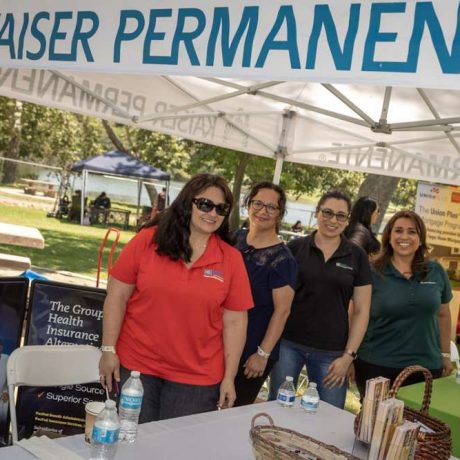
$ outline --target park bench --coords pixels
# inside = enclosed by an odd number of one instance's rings
[[[57,196],[56,185],[50,182],[38,180],[30,179],[20,179],[24,184],[24,194],[36,195],[37,192],[41,192],[44,196],[54,198]]]
[[[23,271],[29,269],[31,266],[31,261],[29,257],[20,256],[9,254],[0,253],[0,268],[5,269],[19,270]]]

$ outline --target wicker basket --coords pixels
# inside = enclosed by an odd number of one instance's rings
[[[267,413],[259,413],[254,416],[251,423],[250,437],[252,441],[254,453],[256,460],[357,460],[357,457],[342,451],[334,446],[323,443],[310,437],[289,429],[275,426],[272,418]],[[266,417],[270,423],[267,425],[261,425],[255,426],[256,419]]]
[[[415,460],[449,460],[451,453],[451,431],[449,426],[443,422],[429,415],[429,409],[431,398],[433,378],[429,370],[421,366],[416,365],[405,368],[396,378],[389,392],[389,398],[396,397],[398,391],[406,379],[411,375],[418,372],[422,372],[425,380],[424,394],[422,404],[420,410],[416,410],[406,406],[404,408],[404,419],[414,422],[420,422],[432,430],[433,434],[420,431],[417,438]],[[360,412],[355,420],[354,426],[355,434],[357,432],[361,415]]]

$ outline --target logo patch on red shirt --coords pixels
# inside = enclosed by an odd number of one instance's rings
[[[212,278],[217,280],[221,282],[224,282],[224,279],[223,272],[213,269],[205,268],[203,272],[203,276],[206,278]]]

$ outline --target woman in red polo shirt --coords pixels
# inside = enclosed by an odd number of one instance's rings
[[[125,247],[111,273],[104,307],[103,330],[103,353],[100,364],[101,383],[111,389],[112,379],[123,382],[128,378],[131,370],[140,370],[144,389],[144,397],[140,417],[140,423],[208,411],[221,407],[231,407],[236,399],[234,381],[245,340],[247,321],[247,311],[253,304],[247,273],[240,253],[229,244],[229,215],[233,202],[232,194],[223,178],[209,174],[199,174],[188,182],[171,205],[152,223],[138,233]]]

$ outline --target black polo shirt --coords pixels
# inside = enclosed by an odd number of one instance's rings
[[[339,351],[344,350],[348,339],[348,306],[353,294],[354,287],[372,284],[371,272],[367,256],[363,249],[348,241],[345,237],[341,235],[341,242],[338,248],[329,260],[325,263],[323,253],[314,243],[314,233],[309,236],[293,240],[288,245],[298,263],[298,278],[297,287],[290,314],[282,337],[293,342],[318,349]]]

